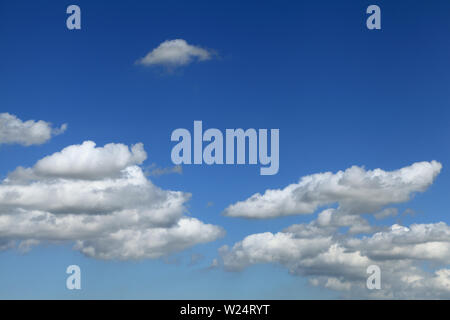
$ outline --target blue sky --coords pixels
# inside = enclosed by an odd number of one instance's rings
[[[73,243],[38,245],[25,254],[13,249],[0,252],[0,298],[258,298],[262,299],[337,298],[341,294],[308,284],[307,277],[295,276],[278,264],[256,264],[238,273],[209,268],[211,261],[219,256],[218,249],[224,245],[231,246],[251,234],[279,231],[297,223],[308,223],[317,213],[259,220],[227,217],[221,214],[228,206],[265,190],[283,188],[304,176],[322,172],[344,170],[354,165],[370,169],[396,170],[416,162],[436,160],[443,164],[443,170],[426,192],[415,195],[411,201],[393,206],[403,210],[410,208],[417,214],[401,216],[401,224],[448,222],[446,204],[450,182],[447,166],[450,156],[447,142],[450,137],[449,53],[450,5],[449,1],[376,1],[382,11],[382,29],[370,31],[365,26],[368,1],[194,1],[79,1],[74,2],[54,1],[0,1],[0,36],[2,43],[0,54],[0,112],[8,112],[23,120],[31,119],[48,121],[57,126],[68,122],[68,130],[40,146],[0,145],[0,174],[2,178],[19,166],[30,167],[40,159],[69,146],[92,140],[99,146],[109,143],[135,144],[142,141],[148,154],[144,166],[154,164],[163,168],[172,166],[170,133],[177,128],[192,129],[194,120],[202,120],[205,128],[280,128],[280,170],[276,176],[260,176],[258,166],[183,166],[183,173],[149,178],[160,188],[193,193],[187,205],[190,214],[204,222],[220,226],[227,231],[224,237],[157,260],[127,261],[104,261],[87,257],[72,248]],[[169,72],[162,67],[146,67],[134,63],[165,41],[178,38],[216,53],[212,59],[188,65]],[[83,288],[80,292],[65,289],[65,267],[76,263],[82,268]],[[82,12],[82,30],[71,31],[66,28],[66,7],[71,4],[79,5]],[[400,222],[398,216],[382,222],[388,225]],[[190,264],[191,255],[202,255],[198,262]]]

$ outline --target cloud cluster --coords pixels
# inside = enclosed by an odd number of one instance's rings
[[[185,216],[185,204],[190,198],[190,194],[174,191],[162,190],[148,180],[139,165],[147,158],[142,143],[130,147],[122,144],[108,144],[103,147],[96,147],[94,142],[87,141],[79,145],[73,145],[40,160],[31,168],[18,168],[4,179],[0,185],[0,247],[6,248],[17,242],[21,246],[33,245],[40,242],[52,242],[69,241],[75,243],[75,248],[89,256],[102,259],[131,259],[156,258],[185,249],[196,244],[212,241],[223,235],[223,230],[216,226],[206,224],[194,218]]]
[[[0,113],[0,144],[18,144],[26,146],[35,145],[39,145],[44,143],[51,139],[51,137],[62,133],[67,129],[67,124],[63,124],[60,128],[53,128],[51,124],[42,120],[36,121],[33,120],[23,121],[14,115],[7,113]]]
[[[308,277],[311,284],[338,291],[346,298],[450,298],[450,227],[444,222],[425,224],[414,224],[409,227],[394,225],[390,227],[380,227],[372,226],[360,215],[372,213],[380,218],[390,216],[397,211],[384,207],[408,200],[413,192],[424,191],[432,183],[442,167],[440,163],[434,161],[417,163],[405,168],[390,172],[380,170],[368,171],[355,167],[336,174],[329,173],[310,176],[301,179],[300,183],[275,192],[270,191],[239,204],[240,216],[256,217],[256,207],[262,210],[260,217],[270,217],[283,215],[288,212],[309,213],[325,203],[338,202],[340,207],[326,209],[319,213],[316,219],[308,223],[294,225],[278,233],[269,232],[249,235],[231,247],[225,246],[220,249],[223,266],[229,271],[238,271],[254,264],[265,263],[274,263],[284,265],[292,274]],[[366,283],[368,275],[365,270],[371,265],[377,265],[381,268],[382,278],[382,290],[367,290]],[[365,236],[355,236],[359,233],[370,233]],[[343,225],[349,227],[346,231],[342,229]],[[286,206],[282,205],[284,201],[290,202]],[[230,207],[237,211],[238,206]]]
[[[137,63],[146,66],[151,66],[160,65],[173,68],[187,65],[195,61],[203,61],[211,59],[212,55],[212,52],[197,46],[191,45],[182,39],[177,39],[173,40],[169,40],[165,41],[146,55],[146,56],[138,60]]]
[[[250,235],[230,248],[225,246],[220,249],[221,256],[225,269],[232,271],[238,271],[253,264],[268,263],[280,264],[287,268],[291,274],[309,277],[311,284],[342,292],[344,297],[353,298],[357,297],[378,298],[450,298],[450,233],[450,227],[441,221],[435,224],[413,225],[409,228],[395,225],[384,231],[376,233],[369,237],[356,238],[315,229],[311,224],[297,225],[277,233],[264,233]],[[366,288],[367,268],[371,265],[377,265],[381,268],[382,290],[371,291]],[[439,267],[434,271],[425,271],[421,266],[424,262]]]

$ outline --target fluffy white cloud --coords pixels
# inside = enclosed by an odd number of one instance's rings
[[[109,233],[102,237],[97,237],[93,239],[77,241],[76,248],[88,256],[104,259],[119,259],[123,260],[149,258],[157,258],[173,252],[177,252],[199,243],[205,243],[217,239],[222,233],[221,229],[211,225],[205,224],[194,218],[183,217],[173,225],[169,227],[149,228],[140,230],[126,229],[122,229],[113,233]]]
[[[96,147],[95,143],[91,141],[86,141],[79,145],[73,145],[65,148],[61,151],[57,152],[38,161],[32,170],[37,174],[41,176],[88,179],[96,179],[116,176],[125,168],[141,164],[148,157],[141,142],[132,146],[130,151],[127,145],[113,143],[107,144],[103,147]]]
[[[60,128],[52,128],[51,124],[42,120],[36,121],[33,120],[23,121],[18,118],[14,115],[7,113],[0,113],[0,144],[20,144],[26,146],[42,144],[50,140],[52,136],[63,133],[67,128],[67,124],[63,124]]]
[[[160,189],[147,179],[139,165],[147,158],[142,143],[130,147],[120,144],[108,144],[103,147],[95,147],[95,143],[88,141],[80,145],[70,146],[39,161],[32,168],[19,168],[10,174],[0,185],[0,248],[9,248],[12,242],[17,242],[23,247],[49,241],[70,241],[76,243],[75,248],[89,256],[102,259],[128,259],[157,258],[197,244],[212,241],[223,235],[222,229],[185,216],[185,204],[190,198],[190,194]]]
[[[292,184],[283,189],[273,190],[268,190],[262,195],[258,193],[243,201],[238,202],[225,209],[224,214],[233,217],[258,218],[272,218],[282,216],[313,213],[321,206],[339,203],[339,211],[343,214],[353,214],[372,213],[381,209],[388,204],[402,203],[409,200],[412,194],[425,191],[432,183],[441,170],[442,165],[435,161],[430,162],[421,162],[390,172],[379,169],[367,171],[363,168],[354,166],[344,171],[340,171],[334,174],[330,172],[315,174],[301,178],[299,183]]]
[[[425,262],[438,266],[448,266],[450,262],[450,227],[443,222],[435,224],[413,225],[409,228],[396,225],[387,230],[362,239],[354,238],[341,234],[328,234],[316,229],[310,225],[298,225],[275,234],[269,233],[254,234],[246,237],[231,248],[225,246],[220,249],[221,256],[225,269],[232,271],[238,271],[253,264],[274,263],[283,265],[293,274],[309,277],[312,284],[340,291],[347,297],[398,298],[450,298],[450,270],[444,268],[431,273],[423,270],[420,266]],[[371,265],[377,265],[381,268],[382,280],[382,290],[369,291],[366,287],[367,267]]]
[[[347,246],[350,248],[355,248],[373,260],[391,260],[406,259],[423,260],[439,262],[450,264],[450,228],[443,222],[432,224],[413,224],[408,228],[397,225],[393,225],[388,232],[379,232],[370,237],[364,237],[361,239],[353,239],[348,241]]]
[[[261,217],[283,216],[288,212],[305,213],[313,212],[317,207],[326,203],[338,202],[340,207],[326,209],[319,213],[316,219],[308,223],[293,225],[278,233],[267,232],[249,235],[231,247],[225,246],[219,250],[224,268],[231,271],[238,271],[255,264],[266,263],[280,264],[288,269],[291,274],[308,277],[312,285],[319,286],[338,291],[346,298],[450,298],[450,228],[446,223],[416,224],[406,227],[395,224],[390,227],[372,226],[361,216],[366,213],[373,213],[380,218],[393,215],[397,212],[393,207],[379,211],[385,206],[408,200],[413,192],[424,191],[433,181],[441,169],[441,164],[434,162],[421,162],[393,172],[386,172],[382,170],[366,171],[356,167],[334,174],[329,173],[309,176],[302,179],[299,184],[290,186],[282,190],[270,191],[232,207],[234,213],[244,216],[255,217],[259,210]],[[381,268],[382,290],[367,290],[366,283],[368,275],[365,270],[371,265],[377,265]],[[370,235],[356,237],[357,233],[365,233]],[[349,227],[345,232],[344,226]]]
[[[241,241],[237,243],[230,250],[226,245],[220,249],[225,267],[230,270],[240,270],[250,265],[258,263],[276,263],[288,264],[293,261],[300,261],[310,256],[317,255],[317,252],[325,251],[330,247],[332,238],[328,236],[304,237],[295,238],[294,234],[282,232],[274,234],[267,232],[265,233],[255,234],[248,236]]]
[[[177,67],[187,65],[195,61],[203,61],[211,59],[213,53],[200,47],[188,44],[184,39],[176,39],[174,40],[169,40],[165,41],[146,55],[146,56],[138,60],[138,63],[146,66],[161,65],[169,67]]]

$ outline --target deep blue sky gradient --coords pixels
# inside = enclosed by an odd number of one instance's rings
[[[285,269],[275,266],[254,266],[241,273],[227,273],[221,270],[206,270],[220,246],[233,243],[252,233],[280,230],[294,223],[310,221],[315,215],[290,217],[261,221],[227,218],[220,214],[227,205],[269,188],[281,188],[305,175],[321,172],[342,170],[354,165],[392,170],[420,161],[439,160],[445,167],[431,189],[398,208],[412,208],[417,214],[403,217],[401,223],[449,221],[447,204],[450,181],[449,123],[450,117],[450,1],[445,1],[195,1],[0,1],[0,112],[9,112],[24,120],[41,119],[56,124],[69,123],[68,131],[40,147],[0,146],[0,177],[19,166],[31,166],[39,159],[72,144],[92,139],[99,145],[112,142],[130,144],[142,141],[149,156],[146,165],[171,166],[171,132],[178,127],[192,130],[193,120],[202,120],[205,128],[280,128],[280,172],[274,176],[259,176],[259,166],[183,166],[183,175],[170,175],[152,178],[153,182],[162,188],[193,193],[188,210],[202,221],[224,226],[227,236],[215,242],[198,246],[162,261],[110,262],[92,260],[71,249],[71,244],[40,246],[25,255],[15,251],[0,252],[0,298],[334,298],[332,293],[308,285],[306,279],[290,276]],[[183,38],[189,43],[215,50],[218,54],[213,60],[190,65],[168,74],[164,69],[139,67],[134,63],[165,40]],[[65,268],[70,264],[79,264],[83,274],[83,290],[74,293],[65,288]],[[382,11],[382,30],[370,31],[365,27],[366,9],[369,4],[378,4]],[[71,4],[80,5],[82,12],[82,31],[69,31],[66,27],[66,7]],[[190,255],[199,253],[204,256],[197,265],[189,265]],[[392,218],[386,223],[395,223],[399,218]]]

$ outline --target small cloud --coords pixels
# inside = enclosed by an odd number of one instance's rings
[[[68,124],[66,123],[60,126],[62,127],[59,128],[54,128],[52,131],[52,132],[54,136],[59,135],[63,133],[67,130],[68,126]]]
[[[398,209],[394,208],[387,208],[379,212],[374,214],[375,218],[378,220],[385,219],[383,218],[393,217],[397,215],[398,213]]]
[[[153,164],[149,167],[150,169],[146,171],[146,175],[151,176],[159,176],[171,174],[182,174],[182,167],[181,165],[177,165],[172,167],[160,168],[155,168],[155,166],[157,165]]]
[[[31,249],[34,246],[38,246],[36,245],[40,244],[40,241],[32,239],[27,239],[29,240],[25,240],[21,241],[18,247],[19,252],[24,253],[28,253]]]
[[[38,121],[33,120],[23,121],[16,116],[8,113],[0,113],[0,144],[19,144],[24,146],[39,145],[49,141],[54,136],[61,134],[67,130],[67,124],[63,124],[60,128],[53,128],[51,123],[40,120]]]
[[[184,66],[196,61],[204,61],[209,60],[213,57],[213,52],[200,47],[188,44],[184,39],[176,39],[174,40],[168,40],[163,42],[156,48],[151,51],[144,57],[139,60],[135,63],[146,66],[157,66],[159,65],[173,69],[179,67]]]
[[[180,257],[171,255],[173,256],[164,256],[162,259],[163,262],[167,264],[180,266],[182,263],[182,259]]]
[[[218,259],[216,258],[211,262],[211,266],[210,264],[209,269],[215,269],[221,266],[220,265],[220,264]]]
[[[412,210],[414,209],[408,208],[402,213],[402,216],[406,216],[409,215],[413,216],[416,215],[416,211]]]
[[[211,201],[207,203],[206,206],[207,207],[209,208],[210,207],[214,206],[214,202],[211,202]]]
[[[204,256],[201,254],[197,253],[193,253],[190,258],[189,266],[192,266],[197,265],[200,261],[204,259]]]

